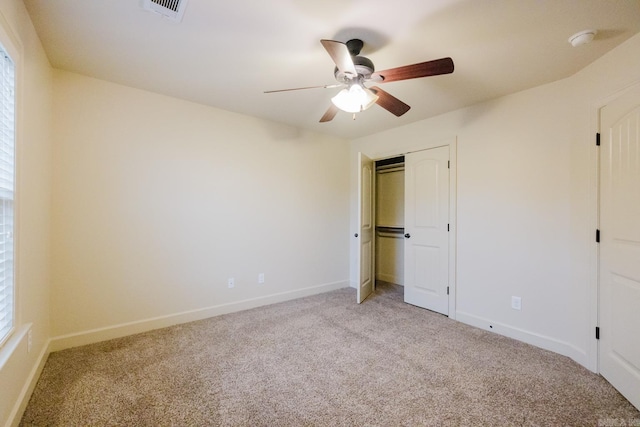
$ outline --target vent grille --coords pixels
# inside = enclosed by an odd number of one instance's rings
[[[178,12],[179,5],[180,1],[178,0],[152,0],[150,1],[162,7],[170,10],[176,13]]]
[[[157,13],[168,19],[175,21],[181,21],[186,6],[187,0],[143,0],[144,9],[152,11]]]

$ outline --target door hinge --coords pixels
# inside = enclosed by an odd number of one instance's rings
[[[449,286],[447,286],[447,295],[449,295]]]
[[[448,167],[450,170],[450,161],[448,161]]]
[[[596,231],[596,243],[599,243],[600,241],[600,231],[598,228]]]
[[[447,224],[447,230],[449,233],[450,229],[450,224]]]
[[[599,327],[596,327],[595,330],[595,337],[598,341],[600,338],[600,331]]]
[[[596,145],[599,146],[601,145],[600,140],[600,133],[596,133]]]

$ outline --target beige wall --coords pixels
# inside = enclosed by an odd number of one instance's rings
[[[640,79],[640,34],[631,39],[579,73],[567,79],[354,141],[351,147],[351,228],[355,230],[357,154],[358,150],[373,158],[380,158],[437,145],[454,137],[457,141],[457,258],[456,309],[453,315],[459,320],[565,354],[592,369],[596,369],[596,345],[593,333],[597,321],[595,299],[597,258],[594,238],[597,221],[595,191],[597,110],[614,94]],[[511,296],[521,296],[522,311],[510,309]],[[357,268],[352,244],[351,251],[351,277],[353,282]]]
[[[0,349],[0,425],[8,424],[23,409],[30,394],[31,379],[36,378],[46,355],[50,331],[49,323],[50,243],[50,191],[51,169],[50,119],[51,105],[51,69],[22,2],[18,0],[0,2],[0,22],[5,32],[9,32],[21,53],[17,61],[17,74],[18,88],[17,95],[16,198],[16,260],[17,328],[9,342]],[[32,349],[28,352],[27,335],[32,330]]]
[[[60,347],[94,340],[112,336],[104,328],[118,329],[117,335],[240,308],[276,300],[348,285],[348,142],[307,132],[257,119],[61,71],[54,72],[54,130],[56,149],[54,157],[53,268],[53,336],[61,337]],[[235,277],[235,289],[227,288],[227,278]],[[265,284],[258,285],[258,273],[265,273]]]

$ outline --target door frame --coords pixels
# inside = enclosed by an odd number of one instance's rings
[[[457,281],[456,270],[456,263],[457,251],[456,247],[457,237],[457,138],[455,136],[447,138],[411,144],[403,148],[382,151],[370,150],[358,150],[375,161],[400,156],[413,152],[426,150],[443,146],[449,146],[450,169],[449,170],[449,222],[450,226],[449,237],[449,264],[448,268],[449,274],[449,318],[456,319],[456,285]],[[352,239],[352,243],[350,261],[352,282],[351,286],[355,288],[355,272],[354,268],[361,268],[356,264],[355,248],[354,244],[356,239]],[[351,227],[351,236],[357,232],[357,223],[356,218],[352,216]],[[354,213],[358,211],[357,205],[354,205],[355,210]],[[355,200],[356,204],[361,201]],[[356,164],[354,160],[351,164]],[[357,194],[352,199],[357,198]]]
[[[588,230],[584,230],[590,242],[588,263],[589,267],[588,300],[588,313],[589,321],[587,335],[589,339],[587,347],[587,358],[588,368],[595,373],[600,373],[599,341],[595,337],[595,331],[600,323],[599,297],[600,285],[600,256],[599,245],[595,239],[595,230],[600,230],[600,160],[600,147],[595,144],[596,134],[601,133],[600,111],[604,107],[615,100],[640,87],[640,80],[636,80],[612,94],[597,100],[590,105],[589,145],[589,162],[591,166],[589,170],[589,207],[590,217],[588,221]]]

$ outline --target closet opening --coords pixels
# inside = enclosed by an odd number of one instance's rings
[[[404,155],[375,161],[376,176],[375,215],[375,276],[376,288],[380,286],[387,287],[404,286],[404,194],[405,184]]]

